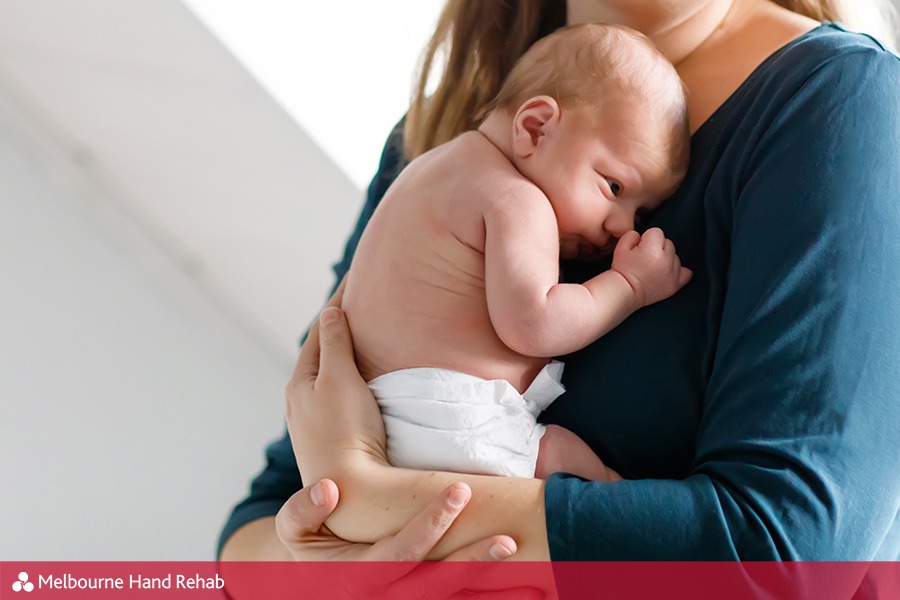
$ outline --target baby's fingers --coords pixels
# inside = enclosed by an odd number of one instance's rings
[[[650,248],[664,248],[667,240],[662,230],[658,228],[650,228],[641,236],[640,245]]]
[[[615,250],[617,252],[621,250],[630,250],[637,246],[641,241],[641,235],[637,232],[632,230],[625,233],[618,241]]]
[[[621,264],[622,261],[631,260],[627,257],[631,256],[641,241],[641,235],[633,230],[624,234],[618,241],[614,249],[613,256],[613,264]]]
[[[663,247],[664,252],[666,256],[675,256],[676,253],[674,243],[669,239],[665,239]]]

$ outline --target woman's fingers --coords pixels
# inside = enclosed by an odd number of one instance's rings
[[[337,382],[344,382],[360,378],[358,367],[356,366],[350,331],[343,311],[335,307],[328,307],[321,314],[319,320],[319,369],[317,380]]]
[[[310,385],[314,383],[318,374],[320,359],[319,326],[319,320],[316,320],[310,328],[306,339],[301,347],[298,359],[290,381],[289,381],[286,392],[289,400],[291,396],[291,391],[294,386],[300,385],[305,383]]]
[[[282,542],[291,550],[306,537],[319,531],[336,507],[339,497],[338,488],[333,481],[325,479],[312,486],[308,486],[297,492],[282,506],[277,515],[275,523],[277,533]]]
[[[318,318],[310,327],[307,337],[300,350],[300,355],[289,384],[289,388],[301,382],[314,382],[318,374],[320,357],[319,326]],[[347,281],[346,274],[325,307],[340,307]]]
[[[432,500],[430,504],[403,527],[396,535],[376,542],[367,554],[366,560],[375,561],[390,561],[394,563],[391,570],[384,572],[385,579],[384,584],[389,586],[388,598],[403,598],[424,597],[443,598],[459,590],[462,586],[451,587],[446,593],[428,585],[431,578],[425,575],[426,567],[416,565],[425,558],[429,552],[441,538],[471,497],[471,491],[466,484],[457,483],[450,486]],[[439,576],[435,581],[435,586],[442,580]],[[421,595],[425,589],[431,596]]]
[[[325,308],[333,306],[340,308],[341,306],[344,293],[346,287],[347,279],[347,274],[342,279],[339,285],[336,289],[334,293],[327,303]]]
[[[379,542],[375,545],[376,557],[372,560],[407,561],[422,561],[438,542],[471,498],[471,489],[465,483],[454,483],[433,499],[429,505],[409,522],[394,536]]]
[[[488,538],[460,549],[447,556],[444,561],[453,561],[488,562],[503,560],[512,556],[517,552],[517,546],[515,542],[510,536],[500,535]]]
[[[351,338],[344,313],[330,302],[310,329],[306,340],[301,348],[299,357],[287,389],[288,406],[290,410],[290,400],[293,395],[292,391],[296,386],[306,384],[316,384],[320,378],[320,374],[333,381],[341,381],[350,376],[360,377],[355,363]],[[343,294],[343,281],[333,299]]]
[[[487,600],[520,600],[524,598],[545,598],[544,594],[535,589],[527,588],[478,592],[464,591],[468,587],[476,587],[479,581],[499,561],[513,555],[517,549],[514,541],[509,536],[493,536],[456,551],[447,557],[444,561],[436,563],[423,563],[390,587],[388,598],[483,598]],[[520,585],[517,576],[514,581],[507,577],[511,585]],[[499,576],[502,582],[502,570]]]

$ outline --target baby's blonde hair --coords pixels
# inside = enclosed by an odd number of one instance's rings
[[[631,29],[616,25],[578,24],[565,27],[537,41],[516,63],[497,95],[478,115],[479,122],[493,110],[506,110],[513,113],[530,98],[544,94],[553,98],[562,106],[595,106],[600,110],[621,110],[620,101],[646,108],[647,127],[661,127],[666,139],[672,173],[683,174],[687,167],[690,135],[684,87],[673,66],[647,37]]]

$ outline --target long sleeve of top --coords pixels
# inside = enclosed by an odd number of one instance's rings
[[[566,357],[565,394],[542,415],[542,422],[561,424],[579,435],[627,481],[603,484],[557,473],[547,481],[545,500],[551,557],[556,560],[679,560],[712,559],[894,560],[900,557],[900,191],[900,60],[871,39],[827,23],[771,55],[692,137],[692,165],[683,186],[644,225],[662,227],[695,277],[673,298],[641,310],[591,346]],[[273,514],[301,483],[287,437],[268,447],[268,464],[227,524],[222,539],[249,520]],[[339,280],[347,270],[362,229],[402,162],[399,134],[391,136],[356,230],[336,271]],[[609,265],[563,265],[567,281],[587,279]]]

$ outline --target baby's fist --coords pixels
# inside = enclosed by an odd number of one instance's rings
[[[649,305],[669,297],[686,285],[693,275],[692,271],[682,266],[671,240],[668,240],[659,228],[651,228],[642,235],[632,230],[621,237],[613,253],[612,270],[618,272],[628,281],[635,293],[637,308]]]

